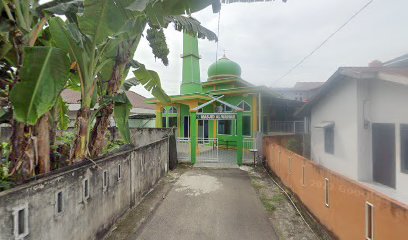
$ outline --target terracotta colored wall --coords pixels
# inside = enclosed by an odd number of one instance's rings
[[[366,223],[365,216],[365,211],[366,201],[374,205],[374,239],[396,240],[401,239],[408,239],[408,206],[398,202],[357,182],[340,175],[329,170],[284,148],[280,144],[281,140],[271,137],[266,137],[264,140],[264,154],[269,167],[281,180],[284,184],[296,194],[303,203],[314,215],[329,230],[340,239],[353,240],[366,239],[365,228]],[[329,208],[325,204],[325,178],[329,178]],[[304,185],[302,170],[304,166]]]

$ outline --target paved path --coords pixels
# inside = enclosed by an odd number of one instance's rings
[[[182,240],[191,239],[198,240],[203,239],[207,240],[226,239],[236,240],[243,239],[260,240],[267,239],[269,240],[278,239],[267,217],[267,213],[251,185],[249,177],[247,173],[239,169],[194,169],[183,174],[158,208],[152,217],[138,232],[132,239],[156,240],[160,239],[173,240]]]

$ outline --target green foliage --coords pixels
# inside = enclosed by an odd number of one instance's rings
[[[122,137],[126,143],[130,143],[131,142],[130,135],[129,125],[128,121],[130,112],[132,105],[128,99],[125,93],[123,93],[115,97],[114,114],[114,119],[117,127]]]
[[[302,147],[301,143],[298,139],[294,138],[290,138],[292,139],[289,139],[286,145],[286,148],[289,150],[298,154],[302,154],[301,151],[302,151]]]
[[[130,78],[126,80],[125,80],[122,86],[122,90],[128,91],[128,89],[129,91],[131,87],[136,86],[140,84],[137,80],[136,78]]]
[[[108,141],[107,145],[106,146],[103,151],[103,154],[106,154],[114,151],[120,149],[120,147],[123,147],[121,146],[128,144],[125,141],[121,140],[114,140],[112,141]]]
[[[275,193],[272,197],[269,197],[264,194],[261,194],[260,199],[261,197],[261,202],[262,202],[267,211],[272,212],[276,210],[279,205],[283,202],[285,198],[283,194],[279,193]]]
[[[168,67],[169,59],[168,61],[169,50],[167,45],[165,36],[162,28],[157,28],[150,25],[150,27],[147,31],[147,34],[146,39],[147,39],[155,57],[161,59],[164,65]]]
[[[194,18],[190,16],[189,17],[183,16],[169,16],[165,18],[167,22],[171,22],[174,23],[175,29],[175,30],[179,31],[183,31],[191,35],[196,36],[199,38],[205,39],[206,38],[211,41],[218,41],[218,38],[215,33],[208,29],[202,26],[200,22]]]
[[[57,101],[57,102],[56,106],[55,106],[58,113],[58,129],[63,130],[67,130],[69,126],[70,120],[68,114],[68,110],[69,112],[68,106],[64,101],[61,96],[60,96]]]
[[[11,151],[11,146],[9,142],[2,142],[1,145],[1,158],[4,159],[8,159]]]
[[[49,111],[54,105],[59,95],[64,88],[66,83],[69,71],[69,62],[65,52],[58,48],[46,47],[26,47],[24,50],[24,59],[23,66],[21,69],[21,82],[16,85],[11,92],[10,96],[13,106],[16,120],[30,125],[34,125],[40,117]]]
[[[146,90],[151,91],[152,95],[162,102],[170,102],[170,98],[168,96],[161,87],[160,78],[157,72],[151,70],[147,70],[144,65],[138,62],[134,61],[133,62],[133,67],[134,67],[138,68],[133,72],[137,80],[144,86]]]
[[[73,132],[69,132],[67,131],[62,134],[63,135],[57,136],[57,144],[60,145],[65,145],[72,146],[74,141],[76,137],[76,134]]]
[[[8,162],[1,163],[0,161],[0,191],[3,191],[11,188],[12,185],[9,174],[9,167],[10,163]]]

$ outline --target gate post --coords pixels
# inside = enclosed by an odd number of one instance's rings
[[[243,142],[242,127],[243,113],[242,111],[238,111],[237,114],[237,163],[240,167],[243,163]]]
[[[191,140],[190,138],[191,150],[191,163],[194,165],[196,163],[197,145],[197,127],[196,112],[190,112],[190,134]]]
[[[160,105],[156,105],[156,117],[155,121],[156,120],[155,124],[156,128],[161,128],[163,127],[162,120],[162,115],[163,107]]]

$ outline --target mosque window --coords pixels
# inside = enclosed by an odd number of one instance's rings
[[[171,108],[170,106],[168,113],[171,114],[177,114],[177,108],[173,106]]]
[[[238,106],[240,108],[244,110],[244,112],[250,112],[251,110],[251,106],[245,101],[241,101]]]
[[[251,117],[249,116],[243,116],[242,133],[245,136],[251,136]]]
[[[232,112],[232,108],[226,105],[222,106],[225,108],[223,109],[225,113],[226,112]]]
[[[219,120],[218,123],[218,132],[219,134],[232,135],[232,121],[230,120]]]

